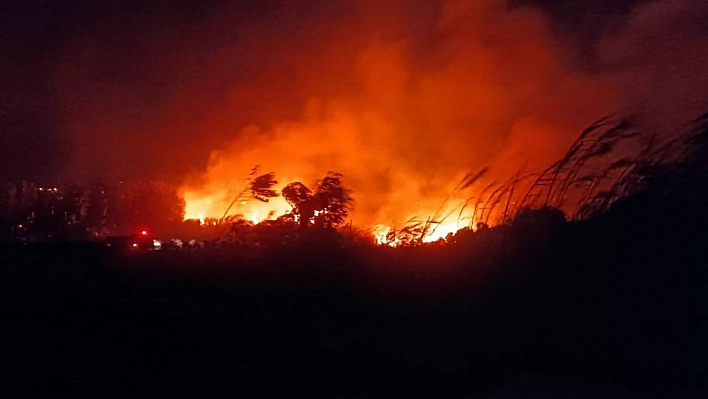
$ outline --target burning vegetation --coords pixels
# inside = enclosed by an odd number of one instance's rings
[[[345,176],[333,171],[309,184],[298,181],[281,184],[275,172],[262,173],[259,166],[253,167],[237,189],[223,187],[222,196],[199,196],[200,192],[188,191],[182,194],[173,186],[159,182],[141,181],[112,184],[96,182],[86,186],[74,184],[57,187],[44,187],[28,182],[4,184],[2,194],[2,236],[26,239],[82,239],[134,233],[147,229],[153,234],[163,237],[182,237],[186,242],[194,239],[251,246],[274,245],[300,240],[316,231],[325,231],[362,242],[399,247],[410,247],[435,242],[454,242],[458,232],[483,230],[491,227],[523,223],[538,211],[555,219],[582,220],[607,212],[620,200],[651,190],[665,192],[685,190],[705,171],[705,136],[708,129],[708,114],[704,114],[676,132],[655,133],[645,130],[631,117],[608,116],[585,129],[563,157],[541,172],[518,171],[506,180],[488,179],[494,172],[489,166],[467,173],[441,199],[436,195],[432,199],[439,201],[435,207],[422,207],[433,203],[430,198],[421,197],[405,198],[404,204],[421,204],[420,213],[412,214],[403,222],[357,224],[354,217],[359,193],[351,189]],[[212,204],[226,204],[221,210]]]
[[[46,67],[50,82],[52,107],[61,126],[46,130],[61,132],[66,149],[49,147],[52,154],[68,154],[61,176],[66,181],[162,181],[177,194],[161,206],[166,215],[181,214],[176,225],[146,216],[114,216],[131,224],[160,224],[195,235],[214,236],[236,218],[253,226],[281,221],[309,227],[343,226],[364,231],[378,243],[401,246],[437,241],[460,230],[507,224],[524,208],[557,207],[572,219],[603,209],[635,188],[635,159],[651,162],[660,140],[650,146],[642,140],[658,135],[643,128],[648,125],[660,131],[705,109],[706,36],[700,22],[708,9],[696,0],[641,2],[588,21],[594,29],[565,30],[555,14],[535,2],[498,0],[340,1],[314,0],[310,2],[238,2],[197,13],[173,4],[166,16],[105,10],[105,19],[86,18],[85,30],[66,35]],[[593,126],[565,156],[578,132],[598,117],[616,110],[632,115],[639,108],[636,118],[608,118]],[[330,175],[335,170],[345,191],[327,197],[319,191]],[[23,206],[12,190],[5,196],[14,208],[11,226],[26,225],[31,215],[14,216]],[[136,214],[160,212],[141,208],[147,201],[124,198],[137,206],[110,205],[111,213],[123,207]],[[65,223],[90,219],[79,211],[62,211]],[[100,236],[102,228],[81,226]],[[580,16],[590,10],[577,4]],[[260,165],[259,172],[249,173],[253,165]],[[587,30],[601,34],[583,37]],[[183,16],[195,17],[186,25]]]
[[[330,171],[339,172],[356,203],[342,224],[366,230],[380,242],[435,241],[461,229],[506,223],[524,206],[559,205],[560,197],[580,203],[594,196],[599,176],[585,176],[587,199],[564,173],[572,175],[576,154],[539,179],[542,170],[563,156],[579,131],[600,116],[616,110],[644,110],[641,121],[661,129],[704,108],[707,83],[700,72],[706,63],[705,38],[699,23],[707,8],[696,0],[637,3],[621,14],[591,19],[592,39],[564,30],[557,18],[535,2],[495,0],[339,1],[316,0],[308,2],[230,2],[228,7],[183,13],[196,18],[187,25],[177,11],[161,18],[151,14],[106,12],[107,30],[101,19],[86,21],[87,33],[67,36],[50,64],[52,94],[68,147],[63,180],[85,182],[97,178],[115,181],[143,178],[171,182],[185,202],[184,217],[203,229],[238,215],[251,224],[273,221],[301,206],[306,213],[313,202],[294,203],[282,195],[288,183],[299,182],[316,196],[316,182]],[[243,183],[254,164],[277,177],[267,202],[238,196],[249,185]],[[474,183],[462,188],[460,182],[485,170]],[[535,191],[524,201],[524,194],[535,181]],[[293,185],[292,196],[307,191]],[[569,218],[577,210],[562,205]],[[691,49],[674,43],[696,43]],[[546,186],[554,178],[560,185]]]
[[[253,388],[259,397],[288,397],[312,384],[305,397],[524,397],[518,386],[559,375],[545,395],[582,382],[616,385],[618,397],[686,397],[694,386],[705,392],[708,325],[708,229],[708,0],[620,0],[584,1],[531,0],[83,1],[41,0],[12,2],[2,38],[0,116],[0,178],[14,179],[0,184],[0,240],[6,338],[8,375],[22,390],[135,389],[144,382],[180,390],[192,382],[201,396],[218,382],[240,390]],[[595,389],[566,397],[614,397]]]
[[[541,172],[518,172],[505,181],[484,182],[491,169],[486,167],[467,174],[449,192],[434,211],[427,215],[413,215],[401,224],[377,224],[361,230],[379,245],[400,246],[414,246],[437,241],[449,241],[459,230],[476,230],[523,221],[532,210],[555,211],[561,219],[580,220],[608,211],[614,203],[645,190],[658,179],[671,180],[667,175],[679,173],[695,173],[703,168],[700,158],[705,144],[700,141],[706,130],[706,115],[702,115],[679,132],[656,134],[642,130],[632,117],[609,116],[598,121],[585,129],[563,157]],[[219,222],[231,222],[238,220],[255,225],[266,220],[287,223],[304,227],[335,228],[345,223],[353,206],[353,195],[350,189],[343,186],[341,174],[332,172],[316,182],[312,190],[300,182],[289,183],[282,188],[280,197],[274,188],[278,183],[273,172],[256,177],[258,167],[251,170],[244,188],[227,207]],[[291,208],[278,215],[279,205],[270,206],[272,199],[283,199]],[[250,213],[237,213],[240,207],[248,209]],[[423,199],[417,197],[415,203],[420,203]],[[678,180],[691,180],[685,176]],[[349,219],[349,230],[353,222]]]

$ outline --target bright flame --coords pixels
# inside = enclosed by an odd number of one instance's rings
[[[210,217],[214,217],[214,215],[205,212],[204,209],[209,209],[211,205],[211,201],[207,198],[203,197],[197,197],[192,194],[194,193],[186,192],[183,196],[185,203],[185,220],[193,220],[197,219],[201,221],[206,213]]]
[[[375,225],[372,232],[375,239],[377,245],[387,245],[392,247],[396,247],[399,243],[401,241],[397,238],[392,241],[388,241],[388,235],[392,229],[388,226],[384,225]]]
[[[187,191],[182,194],[185,201],[185,220],[199,220],[200,224],[204,224],[207,219],[212,219],[221,220],[229,205],[237,194],[232,190],[227,187],[215,188],[211,193],[205,193],[197,191]],[[256,200],[240,201],[233,205],[225,216],[230,216],[241,215],[246,219],[256,224],[268,220],[273,220],[282,215],[291,211],[291,208],[285,200],[281,197],[271,198],[268,202],[263,202]]]
[[[454,234],[458,231],[467,226],[462,226],[458,223],[446,223],[440,225],[435,228],[430,228],[426,234],[422,239],[422,243],[432,243],[446,238],[450,234]],[[392,238],[388,238],[393,228],[382,224],[378,224],[372,229],[372,233],[377,245],[385,245],[395,247],[401,245],[401,238],[394,234]]]
[[[223,206],[227,206],[230,201],[224,200],[236,195],[225,186],[209,195],[198,191],[186,191],[184,195],[187,210],[185,219],[199,220],[200,225],[217,224],[224,214]],[[462,198],[451,198],[444,212],[438,212],[449,217],[440,224],[431,224],[427,227],[425,236],[419,241],[423,243],[430,243],[445,239],[450,234],[454,234],[461,229],[467,227],[473,219],[473,207],[466,207],[464,212],[459,212],[465,202]],[[266,220],[273,220],[293,210],[290,206],[281,196],[264,203],[256,200],[238,201],[229,211],[227,216],[233,216],[240,215],[245,219],[256,225]],[[378,223],[372,224],[371,233],[377,245],[386,245],[394,247],[402,245],[402,238],[394,234],[389,237],[394,225],[401,225],[401,221],[394,223]],[[430,210],[435,204],[431,202],[419,209],[419,214],[424,215],[434,213]],[[313,216],[317,216],[327,211],[315,210]],[[299,215],[294,215],[294,222],[299,224]],[[419,201],[415,201],[416,206],[421,206]],[[311,219],[310,223],[315,225],[315,220]],[[358,226],[365,228],[366,224]],[[405,220],[411,219],[409,215]],[[282,189],[282,184],[278,189]]]
[[[431,228],[428,234],[423,238],[422,242],[428,243],[435,242],[446,238],[450,234],[454,234],[465,226],[460,226],[456,223],[446,223],[440,225],[435,228]]]

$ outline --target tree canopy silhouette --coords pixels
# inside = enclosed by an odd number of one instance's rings
[[[232,201],[226,209],[220,220],[225,220],[227,217],[229,212],[236,203],[240,201],[244,201],[252,198],[262,202],[269,202],[269,199],[278,196],[277,192],[271,188],[278,183],[273,172],[267,173],[257,177],[254,177],[258,171],[259,165],[254,166],[246,179],[246,183],[243,189]]]
[[[270,198],[273,198],[278,196],[277,192],[271,188],[276,185],[277,181],[275,178],[275,173],[271,172],[257,177],[251,182],[250,186],[250,190],[252,197],[262,202],[268,202]]]
[[[300,182],[292,182],[282,189],[282,195],[292,208],[293,217],[301,226],[313,225],[319,227],[334,227],[343,223],[349,211],[353,209],[353,200],[350,189],[344,187],[341,180],[342,174],[334,172],[329,172],[324,178],[316,182],[313,191]]]

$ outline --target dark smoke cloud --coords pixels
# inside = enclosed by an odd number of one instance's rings
[[[590,73],[595,71],[601,65],[595,47],[606,35],[610,35],[622,29],[634,7],[653,0],[604,0],[582,1],[552,0],[512,0],[508,2],[510,8],[525,7],[540,10],[549,16],[549,29],[558,45],[563,48],[563,58],[568,67],[577,69]]]
[[[627,104],[629,111],[638,115],[646,122],[647,127],[667,132],[677,125],[695,117],[698,113],[708,111],[708,3],[700,0],[675,0],[652,2],[635,7],[622,30],[611,36],[606,37],[597,47],[602,67],[602,78],[620,93],[623,103]]]

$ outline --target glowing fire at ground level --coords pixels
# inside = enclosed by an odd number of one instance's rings
[[[379,223],[367,226],[360,226],[354,225],[364,231],[368,231],[378,245],[386,245],[394,247],[404,244],[406,239],[402,235],[408,235],[408,240],[412,237],[416,238],[423,243],[430,243],[442,240],[464,228],[469,227],[469,222],[472,218],[469,212],[462,215],[454,215],[457,220],[438,223],[422,223],[417,231],[409,231],[405,227],[401,228],[395,223]],[[240,216],[244,220],[255,225],[268,220],[275,220],[293,210],[280,196],[267,202],[251,201],[241,201],[226,216]],[[191,192],[185,192],[184,197],[186,203],[185,214],[185,220],[196,220],[203,226],[217,224],[225,215],[222,209],[214,204],[223,205],[223,201],[219,201],[207,198],[202,198]]]
[[[426,243],[430,243],[445,239],[450,235],[453,235],[463,228],[468,227],[454,222],[452,223],[444,223],[433,227],[424,232],[420,233],[422,236],[421,242]],[[386,225],[376,225],[372,231],[377,244],[380,245],[386,245],[394,247],[401,245],[403,241],[396,233],[395,229]]]
[[[283,215],[291,211],[291,207],[281,198],[273,198],[269,202],[249,201],[242,201],[232,207],[234,208],[225,216],[234,216],[239,215],[253,224],[257,224],[267,220],[274,220]],[[207,219],[214,219],[218,220],[223,218],[226,207],[223,202],[207,198],[202,198],[198,197],[192,193],[188,192],[184,194],[185,206],[185,220],[199,220],[202,226]]]

